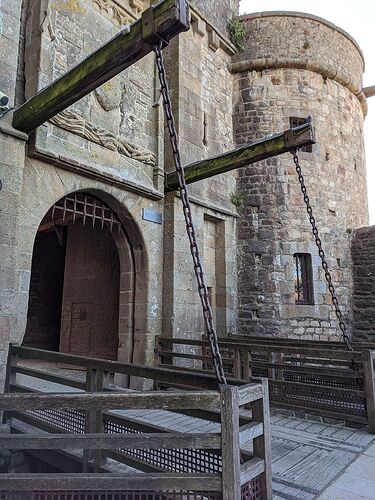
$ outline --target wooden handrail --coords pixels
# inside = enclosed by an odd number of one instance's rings
[[[329,359],[339,359],[352,361],[354,357],[359,359],[357,360],[361,362],[361,351],[346,351],[325,349],[309,347],[305,348],[289,346],[282,346],[266,344],[252,343],[244,343],[234,342],[229,339],[220,339],[220,344],[224,347],[235,349],[240,348],[252,350],[255,352],[261,352],[265,353],[274,352],[281,352],[289,354],[301,354]],[[184,339],[176,339],[163,337],[159,337],[158,340],[160,344],[164,343],[168,344],[185,345],[208,347],[209,345],[207,341]]]
[[[0,411],[49,410],[69,410],[76,409],[80,410],[131,409],[146,409],[150,408],[171,410],[176,409],[188,409],[199,408],[213,410],[220,408],[220,397],[218,392],[214,391],[185,392],[159,391],[150,392],[112,393],[62,393],[0,394]]]
[[[102,433],[100,434],[73,434],[33,435],[0,435],[0,449],[21,449],[26,450],[37,449],[57,449],[61,450],[76,449],[117,449],[121,448],[136,449],[221,449],[221,438],[220,434],[214,433],[190,433],[186,434],[178,433],[144,433],[140,434]]]

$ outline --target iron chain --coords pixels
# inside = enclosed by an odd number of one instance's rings
[[[349,337],[346,331],[346,326],[343,320],[343,316],[340,308],[332,278],[328,266],[316,223],[305,183],[296,149],[294,149],[290,152],[292,153],[301,189],[312,229],[319,255],[325,275],[335,312],[342,335],[343,341],[349,351],[354,351]]]
[[[166,72],[161,46],[154,46],[156,57],[156,62],[159,76],[164,107],[173,155],[174,163],[178,179],[179,186],[179,190],[181,197],[187,233],[189,239],[191,255],[193,259],[195,275],[197,279],[199,294],[203,310],[204,321],[211,351],[213,363],[217,379],[220,384],[226,385],[226,380],[223,363],[219,347],[217,334],[213,320],[213,316],[207,287],[205,281],[203,268],[201,263],[199,251],[192,215],[188,192],[182,163],[176,126],[173,114],[169,87],[166,76]]]

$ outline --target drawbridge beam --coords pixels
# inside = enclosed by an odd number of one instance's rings
[[[143,14],[141,19],[123,30],[106,44],[93,53],[75,67],[31,98],[14,111],[13,122],[13,127],[27,134],[89,93],[151,52],[153,44],[158,43],[162,40],[169,40],[184,31],[189,30],[188,0],[163,0],[146,10]]]
[[[192,183],[220,174],[285,153],[296,147],[300,147],[313,144],[315,143],[315,135],[311,121],[297,127],[263,140],[248,144],[224,154],[197,162],[184,167],[186,183]],[[178,183],[176,171],[166,174],[165,191],[174,191],[178,189]]]

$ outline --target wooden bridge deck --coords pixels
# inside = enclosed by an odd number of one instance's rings
[[[334,495],[344,489],[334,486],[328,487],[335,481],[339,483],[341,478],[347,481],[348,473],[358,461],[364,460],[373,471],[375,477],[375,456],[365,455],[368,449],[374,449],[375,437],[362,429],[352,429],[340,425],[330,424],[288,416],[284,410],[273,410],[271,414],[272,445],[273,499],[308,500],[317,498],[330,499],[352,498],[349,493],[343,497]],[[162,410],[145,411],[141,410],[125,410],[116,412],[128,417],[135,418],[141,422],[157,425],[173,431],[196,432],[208,432],[217,430],[219,424]],[[17,374],[17,381],[23,385],[46,392],[73,392],[72,388]],[[367,493],[356,494],[355,498],[375,499],[375,482],[370,482],[366,489]],[[65,375],[77,378],[84,377],[84,373],[72,370],[64,371]],[[126,467],[120,463],[117,467]],[[62,370],[56,367],[56,371]],[[117,465],[111,464],[111,468]]]

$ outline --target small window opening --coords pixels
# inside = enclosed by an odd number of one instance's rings
[[[290,127],[293,128],[303,125],[305,122],[305,118],[294,117],[290,117],[289,119],[290,123]],[[300,151],[305,152],[312,153],[312,145],[307,145],[305,146],[299,147]]]
[[[300,254],[296,253],[298,254],[294,254],[294,277],[295,299],[295,303],[299,305],[314,305],[313,294],[312,266],[311,255],[309,254]]]

